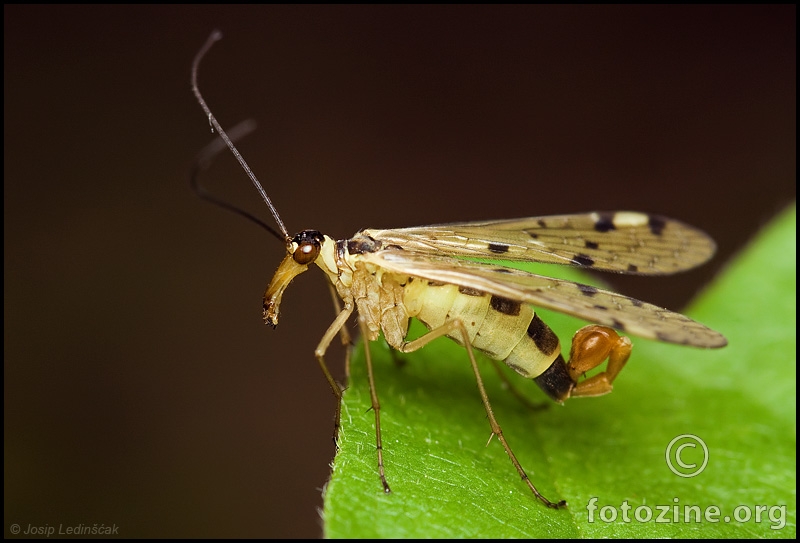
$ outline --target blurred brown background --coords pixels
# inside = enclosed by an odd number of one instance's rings
[[[277,331],[260,322],[261,294],[283,253],[282,245],[254,225],[199,201],[188,189],[187,176],[193,155],[212,137],[206,121],[189,91],[191,59],[213,27],[225,32],[200,70],[201,89],[224,126],[252,117],[260,126],[239,148],[261,178],[291,232],[313,227],[340,238],[358,229],[610,209],[633,209],[673,216],[705,229],[719,241],[719,255],[709,266],[677,277],[658,279],[611,277],[611,284],[628,294],[679,310],[771,216],[795,198],[796,94],[795,7],[4,7],[5,308],[4,529],[8,538],[11,525],[116,524],[122,537],[260,536],[265,537],[318,537],[321,532],[318,510],[332,455],[333,397],[313,358],[313,349],[334,314],[320,273],[302,275],[286,295]],[[235,161],[225,154],[204,178],[214,193],[272,220]],[[340,375],[339,350],[330,359]]]

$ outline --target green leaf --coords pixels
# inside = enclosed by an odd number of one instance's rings
[[[616,382],[614,393],[600,398],[576,399],[538,411],[529,409],[507,392],[486,358],[478,360],[496,416],[517,457],[538,489],[551,500],[567,499],[569,508],[555,511],[542,505],[522,482],[496,438],[487,445],[490,430],[465,351],[447,339],[439,339],[412,355],[392,355],[383,340],[370,345],[380,403],[386,476],[393,493],[384,495],[378,476],[374,425],[362,347],[354,352],[350,385],[344,396],[339,450],[325,495],[324,516],[326,537],[370,538],[675,537],[796,537],[796,211],[793,206],[774,221],[685,313],[725,334],[730,344],[723,349],[701,350],[636,339],[630,362]],[[700,437],[708,448],[707,466],[697,477],[680,477],[669,470],[664,454],[670,441],[684,433]],[[561,338],[568,338],[585,323],[553,312],[539,312]],[[509,373],[511,381],[530,398],[545,401],[535,384]],[[683,448],[682,461],[702,465],[702,448]],[[566,278],[588,282],[588,278],[572,273]],[[412,333],[420,336],[425,329],[418,325]]]

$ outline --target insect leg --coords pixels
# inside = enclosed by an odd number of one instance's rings
[[[345,347],[345,361],[344,366],[346,379],[349,380],[350,372],[350,358],[352,347],[352,343],[350,335],[346,326],[342,326],[340,330],[340,335],[343,347]],[[342,307],[340,302],[341,300],[335,289],[333,283],[327,282],[331,294],[335,310],[337,315],[341,313]]]
[[[315,356],[326,379],[331,387],[333,393],[337,400],[336,405],[333,439],[336,445],[340,424],[342,390],[339,384],[335,380],[329,370],[324,360],[325,353],[335,335],[344,329],[344,324],[351,315],[354,308],[352,301],[346,301],[344,307],[333,322],[326,331],[319,343],[315,351]]]
[[[573,337],[570,358],[567,368],[573,381],[577,381],[582,374],[598,366],[608,357],[608,364],[605,371],[580,382],[572,389],[570,396],[597,396],[607,394],[613,390],[612,383],[624,366],[630,356],[632,347],[631,341],[626,337],[618,335],[613,329],[598,325],[590,325],[579,329]]]
[[[527,398],[514,384],[507,376],[504,372],[499,362],[491,358],[489,359],[503,383],[503,387],[514,395],[518,401],[533,411],[537,411],[545,409],[550,406],[548,403],[534,403]]]
[[[362,337],[365,345],[365,356],[366,362],[372,409],[375,415],[376,443],[379,476],[385,493],[390,493],[391,491],[386,479],[384,470],[382,442],[380,426],[380,405],[375,385],[373,369],[369,345],[369,332],[366,325],[366,319],[360,315],[358,319]]]
[[[505,438],[501,429],[495,417],[483,383],[469,338],[468,331],[460,319],[447,320],[443,325],[412,341],[404,343],[399,350],[406,353],[415,351],[435,339],[457,330],[461,335],[463,344],[467,351],[477,383],[480,396],[484,405],[493,435],[498,438],[520,476],[526,483],[535,496],[547,506],[555,509],[567,506],[564,500],[557,502],[551,502],[537,490],[517,459]]]

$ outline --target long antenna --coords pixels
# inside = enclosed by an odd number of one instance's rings
[[[192,165],[190,177],[190,187],[200,198],[247,219],[255,223],[266,230],[280,241],[285,241],[285,237],[274,228],[250,213],[226,201],[217,198],[203,187],[200,182],[200,175],[208,169],[215,156],[227,148],[221,137],[217,136],[198,153]],[[237,141],[254,130],[256,126],[255,120],[247,120],[239,123],[227,131],[231,141]]]
[[[216,41],[222,40],[222,33],[214,29],[200,50],[195,57],[192,64],[191,79],[191,83],[192,89],[200,105],[206,114],[212,127],[219,135],[234,155],[251,180],[254,185],[268,206],[274,217],[285,240],[289,241],[290,237],[277,211],[255,175],[210,110],[200,92],[197,83],[197,74],[200,62]]]

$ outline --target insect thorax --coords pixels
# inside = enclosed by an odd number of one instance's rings
[[[349,252],[345,241],[338,241],[336,245],[335,270],[328,269],[324,264],[326,259],[317,262],[333,283],[337,293],[345,303],[354,303],[360,318],[363,318],[369,334],[369,341],[375,341],[382,330],[387,341],[393,348],[401,348],[408,330],[409,315],[404,305],[403,284],[406,278],[399,278],[390,273],[385,273],[382,269],[359,258],[359,252]]]

